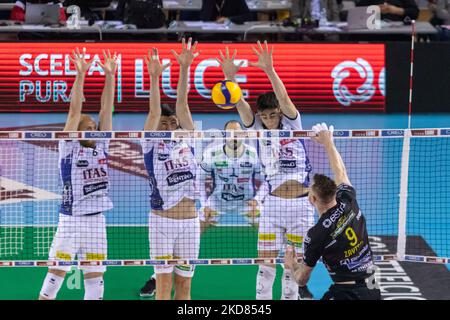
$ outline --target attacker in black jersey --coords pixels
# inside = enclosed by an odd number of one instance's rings
[[[349,181],[344,163],[334,144],[332,126],[329,130],[324,123],[312,127],[318,135],[312,139],[323,145],[328,156],[331,168],[334,174],[334,181],[326,176],[316,174],[309,193],[309,199],[316,209],[319,215],[318,223],[308,231],[304,249],[303,262],[299,264],[291,247],[286,250],[285,267],[293,270],[294,276],[300,287],[306,285],[317,262],[321,257],[334,283],[321,299],[326,300],[381,300],[380,290],[376,287],[372,254],[368,238],[365,218],[358,205],[356,198],[356,192]]]

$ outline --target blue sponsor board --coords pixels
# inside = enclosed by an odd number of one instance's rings
[[[77,266],[78,264],[78,262],[76,261],[58,261],[58,266]]]
[[[222,137],[223,138],[227,138],[231,136],[231,132],[229,131],[204,131],[203,134],[204,138],[218,138]]]
[[[106,260],[104,261],[102,261],[102,265],[107,266],[120,266],[122,265],[122,261]]]
[[[290,131],[266,131],[268,132],[264,132],[264,137],[282,137],[280,138],[290,137]]]
[[[172,134],[170,131],[162,131],[156,132],[157,131],[153,132],[145,132],[145,138],[164,138],[166,139],[171,138]]]
[[[232,264],[241,265],[252,264],[252,259],[233,259],[232,262]]]
[[[415,256],[405,255],[405,256],[404,260],[407,261],[424,262],[424,257],[419,256]]]
[[[145,263],[145,265],[165,265],[165,261],[163,260],[146,260]]]
[[[284,264],[284,259],[277,258],[276,260],[275,258],[275,263],[278,264]]]
[[[397,137],[404,136],[404,130],[382,130],[382,136],[393,136]]]
[[[383,259],[383,257],[382,256],[374,255],[373,257],[373,261],[382,261]]]
[[[91,132],[86,132],[84,133],[84,137],[88,139],[111,139],[112,137],[112,132],[103,132],[93,131]]]
[[[336,130],[333,132],[333,136],[336,137],[349,137],[350,135],[350,131],[342,130]]]
[[[25,138],[28,139],[51,139],[52,137],[52,133],[50,132],[26,132],[25,134]]]
[[[450,129],[442,129],[441,131],[441,135],[450,135]]]
[[[16,261],[14,264],[14,266],[33,266],[36,264],[32,261]]]
[[[209,263],[210,262],[206,259],[196,259],[192,260],[188,260],[188,263],[192,265],[208,265]]]

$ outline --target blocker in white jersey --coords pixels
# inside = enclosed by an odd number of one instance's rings
[[[260,139],[258,142],[258,147],[261,160],[269,187],[270,191],[277,189],[280,185],[289,180],[295,180],[308,187],[310,183],[310,173],[312,169],[308,158],[303,139],[288,139],[273,137],[269,139]],[[281,118],[278,130],[302,130],[302,126],[300,113],[297,111],[296,118],[291,119],[284,115]],[[253,124],[246,128],[250,130],[257,130],[266,129],[258,115],[255,114]]]
[[[106,222],[103,212],[112,209],[113,205],[108,195],[109,187],[108,165],[107,160],[109,143],[105,141],[97,141],[94,148],[84,147],[77,141],[59,141],[59,166],[63,189],[63,193],[58,227],[50,249],[49,260],[74,260],[76,257],[81,260],[105,260],[107,256]],[[82,267],[92,272],[106,272],[106,267],[101,266],[97,267]],[[60,270],[70,271],[70,267],[56,267]]]
[[[164,217],[162,212],[169,210],[177,205],[185,198],[195,200],[197,165],[193,150],[188,142],[172,140],[142,140],[142,144],[145,166],[148,172],[150,189],[150,198],[152,213],[149,220],[149,231],[150,255],[152,259],[161,259],[198,258],[200,242],[200,231],[199,218],[183,219],[175,219]],[[154,271],[158,274],[174,272],[183,277],[192,277],[195,269],[191,266],[176,265],[176,267],[170,266],[156,266]]]
[[[198,166],[193,152],[193,148],[186,141],[164,140],[144,140],[141,142],[143,151],[145,165],[149,178],[151,208],[155,210],[167,210],[178,204],[184,197],[195,200],[195,182]]]
[[[260,222],[258,247],[258,251],[280,251],[284,240],[284,233],[288,243],[293,244],[300,253],[304,237],[310,227],[314,226],[314,210],[307,200],[306,194],[292,199],[284,199],[269,194],[265,200]],[[258,141],[259,152],[270,193],[289,180],[297,181],[305,187],[309,186],[310,180],[309,176],[312,169],[308,158],[303,140],[295,139],[271,138]],[[293,120],[283,115],[280,121],[278,130],[302,130],[301,117],[297,110],[297,116]],[[254,116],[254,123],[248,128],[255,130],[266,129],[257,114]]]
[[[236,156],[229,156],[226,151],[226,144],[220,144],[208,148],[203,154],[203,160],[200,167],[204,170],[200,174],[200,190],[202,206],[204,208],[208,207],[217,212],[220,216],[214,221],[226,224],[248,224],[248,221],[243,217],[243,213],[249,211],[247,201],[254,199],[259,203],[262,201],[263,194],[257,191],[256,182],[262,182],[264,179],[261,174],[261,168],[260,163],[256,149],[246,144],[242,144],[241,150],[238,150]],[[212,187],[209,195],[206,194],[205,182],[207,176],[211,177],[212,181]]]
[[[113,205],[108,195],[109,185],[109,181],[107,159],[109,142],[105,141],[97,141],[94,148],[83,147],[78,141],[60,141],[59,146],[59,166],[63,187],[62,201],[60,211],[61,214],[78,216],[100,212],[112,209]]]

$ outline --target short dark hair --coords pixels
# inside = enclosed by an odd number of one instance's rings
[[[279,103],[274,92],[266,92],[266,93],[259,95],[259,96],[257,100],[257,110],[259,111],[263,111],[269,109],[275,109],[280,107]]]
[[[173,107],[167,104],[162,104],[161,107],[161,115],[164,116],[168,117],[176,115],[176,113]]]
[[[225,129],[229,126],[228,125],[236,123],[237,125],[238,123],[241,128],[243,127],[241,123],[242,122],[240,122],[236,120],[230,120],[226,122],[224,126],[224,130],[227,130]]]
[[[318,197],[321,202],[328,203],[332,201],[335,197],[337,190],[337,186],[335,182],[330,178],[324,175],[320,174],[315,174],[313,178],[313,183],[312,188],[315,193]]]

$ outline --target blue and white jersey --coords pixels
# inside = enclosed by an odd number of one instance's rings
[[[151,208],[155,210],[167,210],[175,206],[185,197],[190,199],[195,200],[196,183],[195,183],[198,167],[193,148],[190,143],[184,139],[180,141],[170,140],[142,140],[141,143],[143,151],[145,165],[149,178]]]
[[[109,189],[108,159],[107,161],[109,141],[96,141],[95,148],[84,147],[77,141],[59,141],[59,169],[63,187],[62,201],[60,209],[61,214],[78,216],[100,212],[112,209],[113,204],[108,195]]]
[[[259,154],[270,190],[273,191],[288,180],[295,180],[308,187],[310,183],[310,179],[309,175],[312,169],[305,147],[304,140],[296,138],[275,138],[265,139],[263,138],[258,140],[258,146]],[[300,113],[297,110],[297,115],[295,119],[291,119],[284,115],[282,116],[278,130],[302,130],[302,126]],[[258,115],[255,115],[253,124],[246,129],[250,130],[257,130],[266,129]]]
[[[201,164],[202,169],[200,187],[201,199],[203,207],[209,207],[219,212],[224,212],[234,210],[244,210],[247,201],[255,198],[256,194],[255,180],[264,180],[261,176],[261,168],[256,149],[250,146],[244,144],[244,149],[241,157],[229,157],[225,152],[225,145],[221,144],[208,148],[203,154],[203,160]],[[208,175],[212,178],[212,189],[208,198],[204,186],[205,176]]]

